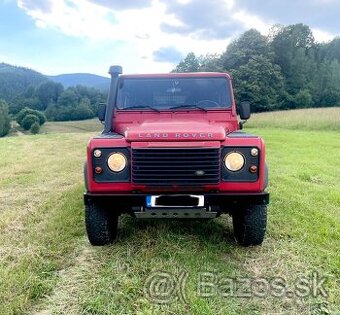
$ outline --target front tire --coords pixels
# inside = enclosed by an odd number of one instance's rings
[[[86,229],[89,241],[92,245],[97,246],[101,246],[106,245],[112,243],[115,239],[117,235],[118,220],[118,216],[113,214],[107,209],[97,204],[90,204],[85,206],[85,217]]]
[[[235,238],[237,242],[241,245],[246,246],[250,246],[261,245],[264,239],[265,234],[266,230],[267,218],[267,205],[251,205],[240,209],[235,209],[232,215],[233,225]]]

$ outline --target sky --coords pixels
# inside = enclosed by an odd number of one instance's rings
[[[0,62],[27,67],[49,75],[55,75],[65,73],[91,73],[106,76],[110,65],[118,64],[122,66],[125,73],[151,73],[170,72],[191,50],[197,55],[212,53],[222,53],[230,42],[250,28],[255,28],[263,34],[268,34],[271,26],[277,24],[287,25],[297,23],[303,23],[310,26],[318,43],[328,41],[340,35],[340,0],[157,0],[0,0]]]

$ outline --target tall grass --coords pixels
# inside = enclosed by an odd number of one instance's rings
[[[340,131],[340,107],[332,107],[330,108],[324,108],[302,109],[283,111],[267,112],[265,113],[253,114],[245,126],[245,128],[278,128],[294,130],[333,130]]]

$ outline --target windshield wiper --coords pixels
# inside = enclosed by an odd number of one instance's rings
[[[123,110],[136,109],[149,109],[153,110],[157,112],[161,112],[159,110],[150,106],[144,105],[139,105],[135,106],[132,106],[123,108]]]
[[[174,106],[169,108],[170,110],[174,109],[189,108],[196,108],[202,110],[206,112],[209,111],[206,108],[198,106],[199,105],[191,104],[185,104],[187,105],[182,105]]]

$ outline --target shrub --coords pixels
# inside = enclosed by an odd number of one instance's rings
[[[303,89],[298,92],[295,97],[296,107],[296,108],[307,107],[311,106],[312,104],[313,99],[311,94],[308,89]]]
[[[39,119],[36,115],[30,114],[29,114],[25,116],[21,122],[21,126],[26,130],[28,130],[30,129],[32,125],[36,123],[39,124]]]
[[[7,135],[10,129],[10,119],[8,111],[8,106],[6,102],[2,100],[0,100],[0,137]]]
[[[35,110],[34,110],[30,108],[26,107],[23,109],[17,114],[16,119],[17,123],[23,127],[22,124],[23,119],[28,115],[34,115],[38,118],[40,126],[41,125],[43,125],[46,121],[46,117],[42,112]]]
[[[33,134],[38,134],[40,130],[40,126],[39,123],[35,122],[37,123],[33,123],[30,129],[30,132]]]

